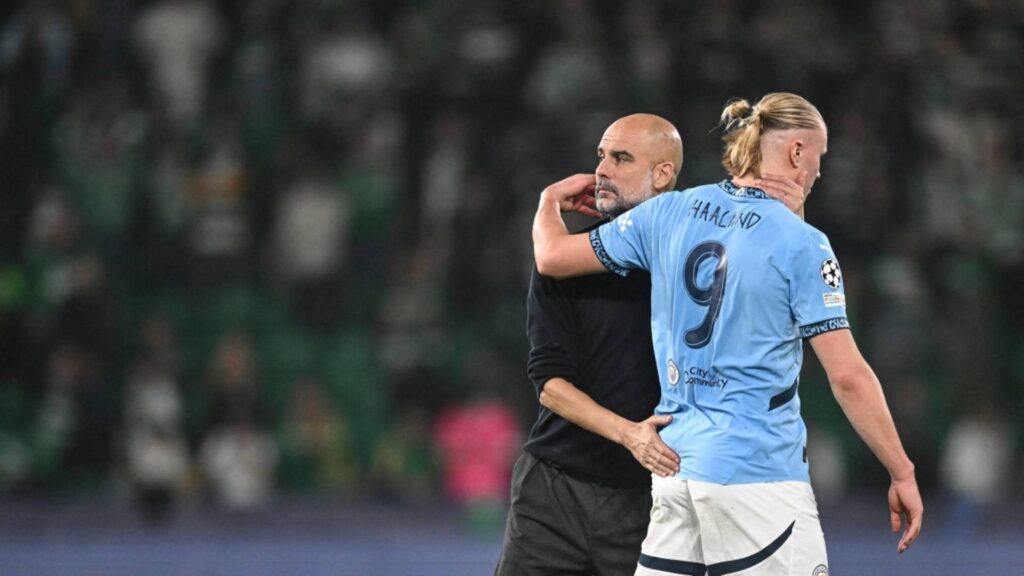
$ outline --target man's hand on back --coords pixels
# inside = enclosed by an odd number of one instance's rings
[[[625,432],[621,443],[629,450],[638,462],[653,473],[663,477],[673,476],[679,471],[679,456],[663,442],[658,433],[658,429],[671,422],[672,416],[660,416],[654,415],[641,422],[632,423]]]

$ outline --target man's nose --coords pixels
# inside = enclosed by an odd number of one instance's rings
[[[595,170],[596,177],[607,177],[609,174],[609,158],[605,158],[600,160]]]

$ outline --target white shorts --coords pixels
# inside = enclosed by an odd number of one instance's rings
[[[653,502],[650,523],[636,574],[656,576],[671,574],[721,576],[734,574],[738,576],[825,576],[829,574],[825,545],[812,488],[808,483],[794,481],[728,485],[654,476],[652,488]]]

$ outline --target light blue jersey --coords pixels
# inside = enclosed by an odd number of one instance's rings
[[[805,457],[806,429],[801,417],[797,386],[802,360],[802,339],[848,326],[841,273],[827,237],[756,188],[737,188],[728,181],[681,191],[661,194],[591,232],[591,242],[598,257],[613,273],[626,274],[631,267],[650,271],[652,283],[651,325],[662,393],[657,413],[673,415],[673,421],[660,432],[663,440],[681,455],[679,477],[722,484],[796,480],[809,481]]]

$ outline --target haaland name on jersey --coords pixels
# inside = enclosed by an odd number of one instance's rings
[[[711,210],[712,202],[695,198],[688,209],[688,216],[693,219],[700,220],[713,224],[721,228],[727,228],[738,226],[748,230],[754,227],[762,220],[762,216],[753,210],[743,211],[734,211],[727,209],[723,209],[715,203],[713,211]]]

